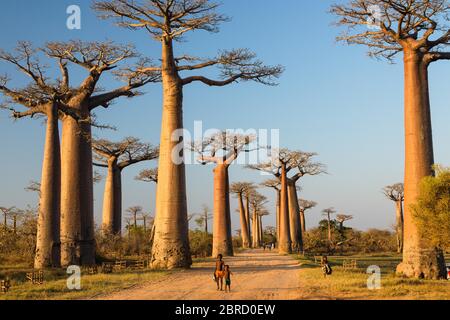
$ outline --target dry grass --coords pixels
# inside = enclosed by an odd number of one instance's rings
[[[388,255],[384,256],[356,256],[341,258],[343,257],[328,257],[333,269],[333,275],[324,279],[320,266],[315,265],[314,262],[306,258],[299,258],[303,267],[300,274],[300,277],[303,299],[329,299],[336,300],[345,299],[368,300],[450,300],[450,281],[430,281],[410,279],[406,279],[395,276],[395,268],[400,261],[400,257],[393,255]],[[367,281],[369,276],[366,272],[367,268],[372,265],[376,265],[380,267],[382,271],[381,284],[381,289],[377,290],[369,290],[367,286]],[[343,260],[348,260],[355,259],[358,261],[358,270],[344,272],[342,265]]]
[[[24,281],[21,275],[18,278],[12,279],[12,287],[7,294],[0,294],[0,300],[65,300],[90,299],[100,295],[106,294],[125,289],[158,279],[167,274],[167,272],[145,271],[136,271],[111,274],[83,275],[81,279],[82,290],[78,291],[71,291],[67,289],[66,283],[68,275],[64,275],[62,271],[56,272],[48,272],[45,274],[46,282],[42,285],[33,285]],[[20,272],[15,274],[22,274]]]

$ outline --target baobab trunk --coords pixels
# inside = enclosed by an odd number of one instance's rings
[[[263,240],[263,231],[262,216],[258,216],[259,229],[259,233],[260,245],[262,244]]]
[[[292,243],[292,250],[295,252],[300,252],[302,249],[302,244],[300,224],[299,208],[298,203],[298,198],[295,183],[289,179],[288,184],[289,220],[290,231],[290,235]]]
[[[403,230],[404,226],[403,213],[403,204],[401,200],[400,200],[396,202],[396,225],[397,243],[397,247],[398,253],[402,253],[403,251],[403,234],[404,234]]]
[[[105,185],[104,197],[103,206],[103,222],[102,229],[105,234],[120,234],[122,226],[121,224],[122,216],[122,208],[121,204],[122,200],[121,187],[121,174],[120,170],[117,166],[117,159],[112,158],[108,162],[108,172]]]
[[[329,248],[330,250],[332,242],[332,238],[331,221],[330,214],[328,213],[327,221],[328,231],[328,243],[330,248]]]
[[[276,229],[278,242],[279,242],[280,232],[280,207],[281,191],[277,191],[276,206]]]
[[[61,248],[60,237],[60,206],[61,184],[61,170],[60,143],[58,125],[58,111],[55,105],[50,105],[45,108],[47,108],[47,117],[46,140],[44,150],[40,195],[39,214],[37,232],[36,253],[34,263],[35,269],[42,269],[50,267],[60,267]]]
[[[279,249],[279,253],[284,254],[288,254],[292,253],[289,222],[288,197],[288,191],[286,166],[284,163],[282,166],[281,185],[280,208],[280,226]]]
[[[218,164],[214,170],[214,212],[213,243],[213,257],[215,257],[219,254],[226,256],[233,256],[233,250],[231,226],[231,219],[230,208],[229,193],[228,166],[224,164]]]
[[[241,226],[242,234],[242,238],[243,248],[250,248],[250,241],[248,229],[248,222],[244,205],[243,196],[241,192],[238,196],[239,207],[240,217]]]
[[[91,137],[91,125],[87,123],[80,123],[71,117],[67,116],[63,119],[62,140],[62,159],[61,202],[61,262],[63,266],[76,265],[95,265],[95,258],[94,218],[93,211],[93,175],[92,160]],[[88,119],[90,112],[85,109],[81,111],[83,119]]]
[[[254,209],[253,216],[253,230],[252,234],[253,236],[252,238],[253,242],[252,247],[255,248],[259,248],[260,246],[260,241],[259,236],[260,236],[257,209]]]
[[[247,224],[249,240],[249,243],[251,238],[252,240],[252,224],[250,215],[250,199],[247,195],[246,197],[245,212]],[[250,244],[251,246],[251,243]]]
[[[423,61],[423,57],[419,53],[409,49],[404,51],[405,85],[405,190],[404,213],[404,239],[403,262],[397,267],[397,272],[408,277],[435,279],[445,277],[445,262],[442,251],[426,243],[414,220],[414,211],[411,206],[416,204],[419,195],[422,178],[433,175],[432,167],[434,163],[432,133],[427,76],[427,67]]]
[[[163,93],[163,109],[158,179],[155,227],[155,232],[152,250],[151,267],[156,269],[190,268],[192,262],[189,245],[185,172],[182,130],[183,130],[183,92],[182,81],[178,75],[174,61],[172,40],[162,39],[162,71]]]
[[[306,232],[306,223],[305,214],[305,210],[300,210],[300,219],[302,234],[303,236]]]

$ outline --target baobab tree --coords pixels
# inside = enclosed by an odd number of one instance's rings
[[[18,209],[15,207],[5,208],[7,207],[0,207],[0,210],[3,214],[3,227],[6,232],[8,229],[8,219],[11,214],[12,213],[16,210]]]
[[[248,227],[249,240],[250,239],[252,239],[252,218],[250,201],[252,194],[259,188],[253,183],[248,183],[247,187],[243,195],[245,199],[245,214]]]
[[[403,253],[404,223],[403,211],[404,191],[404,186],[401,182],[393,185],[385,187],[383,190],[383,192],[388,199],[395,202],[396,210],[396,224],[397,246],[398,253]]]
[[[161,43],[162,50],[160,71],[161,69],[164,95],[161,140],[161,149],[159,165],[160,171],[157,198],[156,234],[152,252],[152,266],[159,269],[183,267],[190,267],[191,263],[188,236],[185,172],[182,149],[177,160],[173,158],[173,149],[178,150],[178,146],[183,140],[183,91],[186,86],[193,83],[201,83],[211,86],[224,86],[241,81],[253,81],[267,85],[275,85],[274,80],[280,76],[283,70],[281,66],[270,67],[257,60],[255,54],[246,49],[223,51],[215,58],[205,59],[185,55],[177,57],[174,53],[174,44],[190,32],[200,30],[217,33],[219,24],[226,21],[226,17],[216,12],[220,4],[207,0],[115,0],[111,1],[96,1],[94,7],[102,18],[113,18],[120,27],[145,30],[157,41]],[[196,75],[183,77],[181,73],[200,70],[213,67],[219,67],[221,79],[215,80],[203,75]],[[177,133],[177,139],[173,139],[173,134]]]
[[[261,244],[261,221],[259,215],[264,212],[265,206],[268,202],[266,197],[256,191],[254,191],[250,196],[250,202],[252,213],[253,220],[252,245],[253,248],[259,248]]]
[[[280,214],[279,221],[280,226],[279,229],[280,231],[278,241],[279,252],[282,254],[288,254],[292,253],[292,245],[290,229],[289,204],[288,201],[288,179],[287,174],[291,169],[290,165],[291,157],[290,159],[291,154],[289,150],[285,149],[274,150],[274,148],[271,152],[271,160],[255,165],[249,165],[248,168],[273,174],[276,178],[280,180]]]
[[[137,70],[147,66],[147,60],[139,61],[135,68],[125,68],[115,72],[116,76],[127,81],[125,85],[108,92],[98,93],[98,83],[103,74],[116,68],[121,61],[137,57],[131,47],[116,45],[112,43],[71,41],[47,43],[43,48],[35,49],[28,43],[20,42],[15,54],[0,52],[1,60],[11,63],[33,80],[31,84],[23,90],[14,90],[7,87],[8,78],[4,77],[0,80],[2,93],[14,103],[27,107],[26,111],[18,111],[12,108],[13,116],[17,118],[42,114],[47,117],[47,129],[41,186],[41,197],[36,266],[59,265],[58,255],[61,240],[61,261],[64,266],[76,264],[90,265],[95,263],[93,204],[93,180],[91,138],[91,126],[95,124],[93,111],[100,106],[107,108],[112,100],[122,96],[131,97],[139,93],[134,90],[150,82],[159,80],[159,74]],[[45,65],[41,63],[39,54],[44,54],[51,61],[57,63],[61,74],[60,78],[53,81],[48,79]],[[88,74],[78,87],[70,82],[70,74],[72,65],[84,68]],[[58,118],[63,122],[61,153],[58,131]],[[59,232],[61,220],[61,235]]]
[[[344,228],[344,223],[353,219],[353,215],[339,214],[336,216],[336,220],[339,224],[339,229],[341,233],[343,232]]]
[[[303,236],[302,231],[300,211],[298,197],[298,187],[297,185],[302,178],[306,176],[315,176],[326,172],[323,164],[313,161],[313,158],[317,156],[317,154],[308,152],[298,151],[292,151],[289,156],[291,160],[289,164],[291,174],[288,179],[288,195],[290,219],[291,238],[293,239],[293,249],[297,252],[303,252]]]
[[[300,199],[299,202],[299,207],[301,224],[302,232],[305,233],[306,231],[306,220],[305,215],[306,211],[311,209],[317,206],[317,203],[313,201],[303,200],[305,199]]]
[[[130,225],[132,221],[132,225],[134,228],[136,230],[138,226],[138,216],[142,214],[143,212],[143,208],[140,206],[134,206],[132,207],[131,207],[126,210],[129,215],[128,214],[128,219],[130,219]]]
[[[199,214],[197,219],[196,222],[199,226],[203,226],[204,228],[204,233],[207,234],[209,233],[208,228],[208,223],[213,217],[213,216],[210,209],[207,205],[203,205],[202,208],[202,213]]]
[[[23,189],[28,192],[32,192],[37,193],[40,199],[41,193],[41,183],[36,181],[30,181],[30,183]]]
[[[325,217],[326,217],[327,221],[328,239],[329,246],[331,247],[332,241],[332,235],[331,220],[331,216],[336,213],[336,210],[332,207],[330,208],[324,209],[322,212]]]
[[[447,0],[412,1],[398,0],[351,0],[346,4],[334,5],[331,11],[340,18],[338,25],[348,27],[348,32],[337,38],[349,44],[361,44],[369,47],[369,55],[376,57],[381,57],[392,61],[398,54],[403,53],[405,108],[405,176],[404,241],[403,260],[396,271],[408,277],[435,279],[445,277],[445,262],[442,250],[426,243],[417,227],[412,207],[417,202],[421,182],[425,177],[434,176],[433,168],[434,160],[428,77],[428,68],[432,62],[450,59],[450,52],[445,52],[446,47],[450,42],[450,26],[447,19],[450,12],[450,7]]]
[[[280,190],[281,184],[279,179],[269,179],[260,184],[263,187],[274,189],[276,192],[276,229],[277,237],[278,237],[280,232],[279,228],[280,224],[280,216],[279,218],[280,212],[280,208],[281,188]]]
[[[238,134],[226,131],[223,131],[204,138],[204,140],[192,143],[193,150],[199,154],[198,160],[202,165],[214,164],[214,205],[213,214],[214,218],[213,239],[213,247],[212,254],[215,258],[219,254],[226,256],[233,256],[232,230],[229,192],[230,194],[229,173],[229,168],[241,153],[248,153],[254,151],[250,146],[255,140],[254,136]]]
[[[248,225],[249,223],[244,202],[244,197],[249,188],[252,188],[253,184],[245,182],[236,182],[231,185],[230,191],[235,194],[238,199],[239,207],[238,211],[240,215],[241,229],[241,235],[243,244],[243,248],[250,248],[251,246],[249,229]]]
[[[300,179],[307,175],[314,176],[325,172],[324,167],[321,163],[312,162],[312,159],[318,154],[299,151],[293,151],[286,149],[275,151],[272,161],[255,166],[249,166],[252,168],[272,173],[280,180],[281,186],[280,195],[281,199],[280,204],[280,211],[283,204],[283,186],[282,179],[284,178],[286,182],[287,201],[286,205],[289,219],[288,229],[292,243],[292,249],[296,252],[303,251],[303,241],[300,218],[300,214],[298,202],[297,184]],[[281,227],[279,232],[282,233]]]
[[[158,158],[159,151],[157,147],[154,147],[149,144],[143,143],[138,138],[129,137],[117,143],[106,140],[94,140],[92,144],[96,162],[93,165],[100,167],[107,168],[108,172],[105,186],[103,208],[103,224],[102,229],[105,234],[120,234],[122,229],[122,174],[123,170],[133,165],[146,161],[150,161]]]
[[[13,119],[19,119],[27,117],[46,117],[46,131],[41,183],[39,187],[40,198],[35,263],[36,268],[58,267],[60,263],[60,204],[61,182],[61,165],[60,150],[59,127],[58,120],[62,115],[71,113],[63,98],[68,90],[65,85],[68,73],[65,61],[59,59],[58,63],[63,78],[52,81],[49,80],[47,75],[48,71],[42,62],[42,49],[37,49],[27,42],[19,42],[13,54],[0,50],[0,60],[12,65],[27,77],[31,81],[24,88],[9,88],[9,79],[6,75],[0,77],[0,91],[5,98],[1,108],[11,110]]]
[[[72,116],[63,116],[62,121],[62,169],[61,192],[63,196],[61,200],[61,258],[63,266],[75,264],[84,265],[90,265],[95,263],[95,251],[93,205],[93,188],[92,143],[91,130],[94,117],[93,113],[98,107],[108,108],[113,101],[120,97],[134,97],[140,93],[136,90],[149,83],[159,81],[161,76],[158,72],[142,71],[143,68],[148,66],[148,59],[141,59],[132,67],[124,66],[113,73],[126,83],[108,92],[97,93],[99,82],[106,73],[118,68],[120,63],[138,57],[131,45],[119,45],[109,42],[102,43],[92,42],[71,41],[67,43],[54,42],[48,44],[45,51],[49,57],[69,63],[85,70],[87,74],[82,82],[78,87],[74,87],[69,81],[68,67],[64,67],[64,87],[67,88],[64,96],[66,104],[70,111],[76,114],[80,120]]]
[[[142,212],[140,216],[141,217],[137,219],[140,220],[144,223],[143,224],[144,233],[147,233],[148,227],[150,224],[150,228],[151,230],[154,222],[154,220],[150,213],[148,213]]]
[[[269,216],[270,214],[269,209],[268,211],[265,207],[264,209],[259,211],[258,215],[259,231],[260,235],[259,236],[260,240],[260,244],[262,244],[264,241],[264,234],[263,221],[263,217]]]
[[[144,182],[153,183],[157,184],[158,182],[158,168],[153,168],[155,169],[146,169],[141,171],[137,177],[135,177],[135,181],[136,180]]]

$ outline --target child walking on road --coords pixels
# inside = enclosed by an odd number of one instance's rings
[[[230,266],[226,264],[224,273],[225,285],[225,292],[231,292],[231,275],[233,275],[233,274],[230,269]]]

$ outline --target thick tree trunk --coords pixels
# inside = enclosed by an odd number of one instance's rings
[[[328,231],[328,242],[330,247],[331,247],[332,241],[332,235],[331,222],[331,218],[329,212],[327,217]]]
[[[287,178],[286,165],[282,165],[281,184],[280,207],[280,226],[279,249],[279,254],[288,254],[292,253],[290,230],[288,200],[288,183]]]
[[[248,230],[248,224],[244,205],[243,196],[242,194],[238,194],[239,210],[240,214],[240,218],[242,234],[242,239],[243,247],[244,249],[249,248],[250,248],[250,240]]]
[[[115,234],[120,235],[122,227],[122,200],[121,171],[117,164],[117,159],[112,158],[108,162],[108,172],[105,185],[104,197],[103,206],[103,218],[102,229],[105,234]]]
[[[255,209],[254,208],[253,215],[253,222],[252,243],[253,241],[252,247],[255,248],[255,249],[260,247],[260,238],[259,226],[257,210]]]
[[[58,111],[56,106],[50,105],[47,111],[47,117],[46,140],[44,150],[44,155],[42,168],[41,189],[37,232],[36,253],[34,263],[35,269],[42,269],[50,267],[59,267],[61,260],[60,225],[61,170],[60,142],[58,124]]]
[[[246,199],[245,208],[245,213],[247,224],[249,240],[250,241],[248,242],[253,242],[249,239],[252,239],[252,223],[250,217],[251,219],[250,212],[250,199],[247,195]],[[250,245],[251,246],[252,244],[250,243]]]
[[[215,257],[219,254],[226,256],[233,256],[233,249],[231,225],[230,203],[229,196],[228,165],[223,164],[218,164],[214,171],[214,217],[213,240],[213,257]]]
[[[259,233],[260,245],[262,244],[264,239],[263,234],[264,233],[263,230],[262,216],[257,217],[260,219],[258,219],[259,227]]]
[[[403,262],[397,267],[397,272],[408,277],[432,279],[440,278],[445,276],[445,262],[442,251],[427,244],[420,233],[414,220],[414,211],[411,206],[416,204],[422,179],[433,174],[432,167],[434,163],[431,120],[429,100],[427,68],[420,54],[411,50],[405,50],[404,55],[405,83],[405,184],[404,221],[404,239]]]
[[[302,234],[303,236],[306,232],[306,225],[305,210],[300,210],[300,219]]]
[[[289,213],[289,217],[290,235],[292,243],[292,250],[297,253],[302,251],[302,241],[300,225],[300,218],[299,211],[298,198],[295,181],[288,180],[288,191]]]
[[[280,205],[281,195],[281,191],[278,190],[277,192],[276,203],[276,222],[277,242],[279,242],[280,232]]]
[[[397,247],[398,253],[402,253],[403,251],[403,234],[404,234],[403,230],[404,226],[403,213],[403,201],[400,200],[396,202],[396,225],[397,243]]]
[[[119,234],[120,235],[122,231],[122,169],[118,169],[114,171],[114,199],[115,203],[114,208],[114,219],[113,230],[115,234]]]
[[[63,119],[62,142],[62,153],[61,208],[61,262],[63,266],[76,265],[95,265],[95,260],[94,215],[93,212],[93,177],[91,139],[91,125],[87,123],[79,123],[71,117],[67,116]],[[89,112],[84,109],[82,116],[88,118]]]
[[[163,113],[160,146],[159,169],[156,206],[155,233],[152,251],[151,268],[159,269],[189,268],[192,263],[189,246],[186,187],[185,166],[183,159],[184,150],[178,150],[183,142],[181,130],[183,130],[183,87],[175,66],[172,44],[170,40],[162,40],[162,48]],[[173,136],[175,132],[179,133],[176,140]]]

